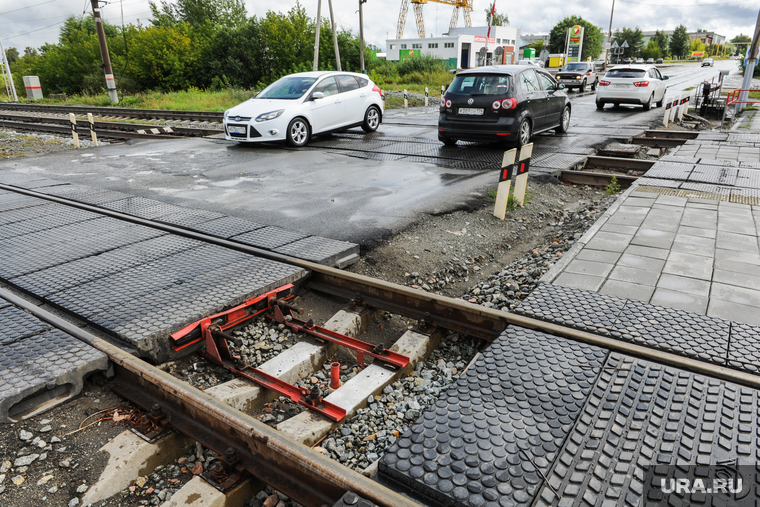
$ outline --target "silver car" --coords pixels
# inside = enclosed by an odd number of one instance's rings
[[[611,68],[599,82],[596,94],[596,103],[597,109],[602,109],[606,103],[616,106],[623,104],[633,104],[642,105],[645,110],[650,110],[654,102],[658,107],[662,106],[667,88],[665,81],[670,77],[662,75],[654,65],[622,65]]]

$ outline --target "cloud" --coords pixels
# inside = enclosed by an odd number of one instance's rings
[[[757,4],[752,0],[717,3],[717,0],[616,0],[613,29],[637,26],[643,30],[672,29],[683,23],[690,31],[700,28],[715,31],[730,38],[740,33],[752,34],[757,16]],[[6,47],[17,47],[22,53],[25,46],[38,47],[45,43],[57,43],[61,23],[69,16],[91,15],[90,0],[29,0],[31,7],[20,10],[19,0],[0,0],[0,34]],[[508,14],[511,27],[521,28],[522,33],[548,33],[555,24],[567,16],[578,15],[607,31],[612,0],[569,1],[565,0],[545,0],[539,5],[528,2],[519,3],[497,0],[496,11]],[[385,48],[386,39],[395,37],[401,0],[369,0],[364,5],[365,37],[367,42]],[[145,25],[151,17],[147,0],[110,0],[103,8],[103,16],[110,23],[121,24],[123,11],[125,24],[136,23],[138,19]],[[452,9],[450,5],[429,2],[423,6],[426,32],[437,36],[448,30]],[[358,0],[332,0],[337,24],[358,33]],[[474,27],[485,25],[485,10],[490,4],[490,0],[473,0],[474,8],[471,15]],[[245,0],[249,15],[261,16],[273,8],[270,0]],[[414,37],[416,33],[414,10],[410,5],[407,15],[405,37]],[[276,3],[277,9],[284,12],[295,6],[297,0],[283,0]],[[302,2],[311,18],[316,16],[316,0],[306,0]],[[322,17],[329,17],[328,0],[322,0]],[[461,13],[458,26],[464,26]]]

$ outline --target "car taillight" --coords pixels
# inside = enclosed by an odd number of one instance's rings
[[[497,100],[493,102],[492,107],[494,110],[498,110],[501,106],[501,102]]]
[[[633,83],[635,87],[648,87],[649,83],[648,81],[638,81],[640,82],[635,82]]]
[[[377,92],[381,97],[383,96],[382,91],[376,84],[373,87],[372,91],[375,92]]]
[[[600,86],[608,86],[612,83],[610,81],[604,80],[600,80],[598,84]]]
[[[517,99],[513,98],[509,98],[501,101],[501,105],[502,109],[511,109],[516,108],[517,104]]]
[[[451,108],[452,104],[452,103],[450,99],[446,99],[446,106],[447,108]]]

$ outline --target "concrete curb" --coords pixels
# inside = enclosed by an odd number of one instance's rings
[[[567,266],[578,254],[622,204],[629,195],[636,190],[638,185],[634,184],[621,194],[618,198],[604,213],[562,257],[557,263],[555,263],[539,281],[543,283],[552,283],[564,270]]]

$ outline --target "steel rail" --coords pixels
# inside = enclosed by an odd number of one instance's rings
[[[105,353],[114,365],[116,378],[113,389],[146,410],[158,403],[172,426],[183,434],[198,441],[221,456],[230,448],[235,450],[245,468],[254,476],[306,507],[319,507],[336,503],[346,491],[352,491],[383,507],[420,507],[416,503],[323,455],[182,381],[6,289],[0,287],[0,297],[23,309],[42,320]]]
[[[201,129],[150,124],[140,124],[121,122],[115,122],[95,121],[93,124],[96,129],[106,129],[103,131],[108,131],[115,130],[132,132],[130,131],[157,129],[162,130],[169,128],[172,132],[163,132],[163,134],[172,135],[191,136],[195,137],[220,134],[225,132],[221,129]],[[37,116],[31,116],[16,114],[5,114],[0,112],[0,121],[4,120],[31,123],[40,123],[47,124],[64,125],[70,128],[71,123],[68,118]],[[86,119],[77,123],[78,129],[88,131],[89,125]]]
[[[605,187],[611,184],[613,176],[622,188],[627,188],[637,180],[639,176],[633,176],[618,174],[595,172],[579,170],[562,170],[560,176],[560,180],[568,183],[592,186],[601,187]]]
[[[12,110],[41,111],[67,113],[95,114],[103,116],[126,116],[134,118],[155,119],[166,119],[194,121],[223,122],[223,112],[193,111],[174,111],[150,109],[143,109],[116,107],[74,106],[31,104],[16,104],[4,102],[0,102],[0,109]]]
[[[65,134],[71,134],[71,127],[53,124],[38,124],[26,122],[13,122],[0,119],[0,127],[16,130],[24,130],[38,132],[43,132]],[[99,138],[124,139],[181,139],[181,136],[165,134],[158,134],[148,133],[142,134],[137,132],[133,132],[117,130],[95,129],[95,132]],[[80,133],[85,132],[89,132],[89,127],[77,129]]]
[[[447,329],[491,341],[495,340],[510,324],[540,331],[672,366],[754,388],[760,390],[760,376],[705,362],[558,325],[519,315],[491,309],[462,300],[434,294],[334,268],[185,229],[41,193],[0,183],[0,189],[7,190],[64,204],[172,233],[303,268],[310,274],[306,283],[313,289],[347,299],[361,296],[368,306],[392,312],[416,320],[424,320],[428,323]]]

